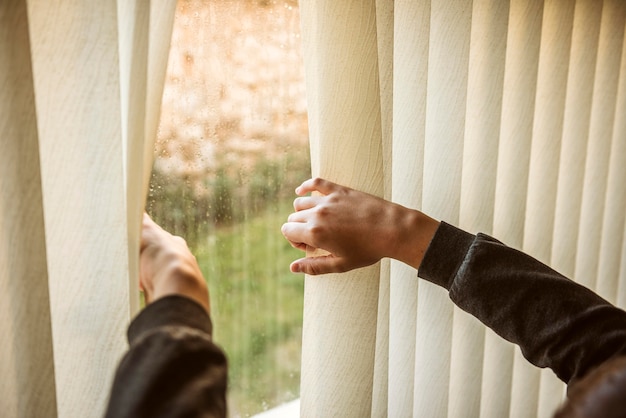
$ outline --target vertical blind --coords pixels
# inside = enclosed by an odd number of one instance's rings
[[[429,0],[363,1],[301,0],[301,8],[313,174],[393,200],[473,232],[484,232],[528,253],[622,307],[626,306],[626,223],[626,51],[625,34],[626,4],[621,0]],[[306,279],[302,362],[301,411],[303,417],[326,416],[549,417],[564,399],[564,386],[549,369],[542,371],[530,365],[516,348],[452,305],[444,290],[417,279],[415,271],[394,261],[349,273]]]
[[[0,330],[3,336],[0,346],[0,406],[5,416],[26,417],[49,416],[76,417],[102,416],[117,363],[125,348],[125,329],[138,304],[137,269],[140,225],[152,156],[152,139],[155,135],[176,2],[84,1],[9,0],[0,2],[0,132],[3,150],[0,156]]]

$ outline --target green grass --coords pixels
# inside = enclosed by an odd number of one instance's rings
[[[246,417],[299,397],[303,296],[303,276],[289,273],[289,263],[303,254],[291,247],[281,234],[280,227],[292,210],[294,188],[311,173],[307,149],[297,153],[289,152],[274,160],[263,156],[248,167],[218,163],[217,168],[209,173],[184,173],[179,175],[153,170],[146,210],[158,224],[171,233],[184,237],[196,257],[208,283],[211,299],[211,314],[214,326],[214,340],[225,349],[229,362],[229,409],[231,417]]]
[[[225,349],[229,360],[229,407],[231,416],[248,416],[299,396],[303,295],[303,276],[290,273],[289,263],[303,254],[292,248],[281,234],[280,227],[290,212],[292,198],[273,203],[253,217],[227,227],[211,228],[207,239],[199,239],[192,249],[208,282],[211,300],[211,314],[214,325],[214,341]]]

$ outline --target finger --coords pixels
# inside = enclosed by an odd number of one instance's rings
[[[306,209],[293,213],[289,215],[287,221],[289,222],[293,222],[304,223],[308,222],[315,217],[315,213],[312,209]]]
[[[285,238],[291,243],[295,243],[298,245],[298,249],[300,244],[305,245],[314,246],[307,237],[309,235],[307,227],[305,223],[293,222],[287,222],[281,226],[281,231]]]
[[[292,273],[304,273],[310,275],[316,275],[332,273],[339,273],[347,270],[342,266],[344,264],[342,259],[331,254],[331,255],[303,258],[295,261],[289,266]]]
[[[296,194],[300,196],[304,195],[311,192],[316,191],[321,193],[327,195],[331,193],[341,187],[335,183],[329,181],[321,178],[315,178],[304,181],[296,190]]]
[[[150,243],[154,241],[155,231],[154,227],[154,223],[148,215],[144,213],[144,217],[142,223],[142,227],[140,239],[140,252],[143,252],[150,244]]]
[[[144,212],[142,222],[142,226],[145,228],[159,228],[159,227],[146,212]]]
[[[316,206],[320,203],[322,198],[319,196],[308,196],[306,197],[299,197],[294,200],[293,204],[294,210],[299,211],[309,209]]]
[[[305,252],[312,248],[303,243],[294,242],[287,240],[292,247],[302,251]]]

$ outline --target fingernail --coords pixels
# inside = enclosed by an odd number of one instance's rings
[[[295,263],[291,265],[291,271],[294,273],[300,273],[301,271],[301,266],[299,264]]]

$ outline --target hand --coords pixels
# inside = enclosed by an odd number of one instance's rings
[[[440,223],[418,211],[409,209],[369,194],[317,178],[306,181],[296,189],[296,194],[303,196],[310,192],[320,192],[321,196],[298,197],[294,202],[295,213],[291,214],[281,230],[286,239],[296,248],[303,250],[312,249],[322,249],[330,253],[324,256],[304,258],[295,261],[290,265],[291,272],[303,272],[311,275],[342,272],[370,265],[385,257],[392,257],[418,268],[425,252],[439,224]]]
[[[209,297],[206,283],[195,258],[189,249],[184,239],[174,236],[157,225],[148,215],[144,214],[141,240],[140,259],[140,286],[145,294],[146,303],[150,303],[165,296],[172,295],[180,295],[188,297],[197,302],[206,309],[207,314],[210,310]]]

